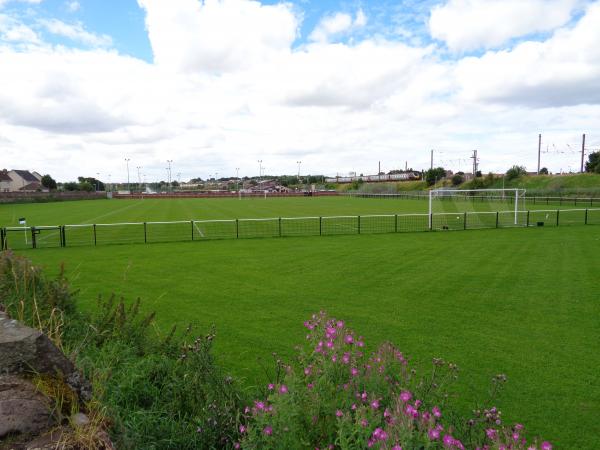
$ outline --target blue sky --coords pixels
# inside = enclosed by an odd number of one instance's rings
[[[297,0],[284,3],[272,0],[0,0],[0,144],[4,150],[1,166],[20,167],[24,156],[30,169],[52,173],[60,179],[74,179],[83,172],[123,175],[122,162],[127,156],[146,169],[149,180],[163,176],[165,161],[173,158],[185,177],[232,173],[239,167],[242,174],[252,174],[259,158],[270,172],[295,173],[297,159],[308,173],[373,172],[380,160],[385,170],[401,167],[427,168],[431,148],[437,162],[453,170],[465,170],[473,149],[479,149],[482,170],[500,172],[516,162],[535,170],[538,132],[543,134],[543,165],[556,172],[576,170],[581,134],[587,132],[589,152],[600,146],[600,6],[599,0],[439,0],[319,1]]]

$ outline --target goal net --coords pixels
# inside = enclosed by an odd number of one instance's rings
[[[525,226],[527,219],[525,199],[525,189],[475,189],[471,190],[451,189],[437,189],[429,191],[429,203],[428,208],[430,229],[464,229],[517,226]]]

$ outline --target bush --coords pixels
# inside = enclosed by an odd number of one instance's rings
[[[527,174],[526,169],[524,166],[520,166],[514,165],[506,172],[506,180],[509,181],[520,177]]]
[[[537,448],[537,441],[528,447],[524,438],[522,425],[504,426],[500,420],[501,413],[494,407],[475,410],[475,417],[465,420],[455,415],[448,403],[448,388],[457,376],[457,366],[434,358],[431,376],[420,378],[409,367],[405,356],[392,344],[384,343],[371,356],[364,353],[364,340],[346,327],[345,323],[320,313],[304,324],[308,331],[306,344],[301,348],[295,365],[286,365],[278,361],[278,376],[267,388],[266,396],[256,400],[244,410],[240,431],[244,437],[235,447],[248,449],[279,448],[284,449],[321,448],[362,449],[366,448],[399,449],[447,448],[451,449],[476,448],[510,448],[514,449]],[[507,377],[500,375],[494,378],[496,387],[504,382]],[[550,449],[551,445],[544,441],[541,448]]]
[[[456,173],[458,174],[454,174],[451,180],[451,182],[453,186],[457,186],[461,184],[465,181],[464,174]]]

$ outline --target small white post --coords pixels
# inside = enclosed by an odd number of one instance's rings
[[[515,189],[515,211],[514,224],[517,225],[518,225],[518,194],[519,190],[517,189]]]
[[[429,192],[429,216],[428,220],[429,224],[429,228],[431,231],[432,227],[432,195],[433,191],[431,189]]]

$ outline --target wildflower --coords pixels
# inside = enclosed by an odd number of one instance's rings
[[[363,418],[360,423],[362,427],[367,427],[369,423],[368,424],[368,420]]]
[[[432,409],[432,414],[437,418],[441,417],[441,412],[439,408],[440,407],[434,406]]]
[[[497,430],[491,428],[485,430],[486,436],[491,440],[496,440],[498,435]]]
[[[519,433],[515,432],[513,432],[512,437],[512,439],[516,442],[518,441],[520,436]]]
[[[441,430],[437,427],[434,428],[429,430],[428,432],[428,436],[430,440],[436,440],[440,438],[440,432]]]
[[[353,411],[357,409],[357,408],[356,404],[352,404],[351,409],[352,411],[353,409]]]
[[[331,349],[332,347],[333,349],[334,345],[333,341],[329,340],[328,342],[327,340],[326,346]]]
[[[308,383],[307,386],[308,389],[311,390],[312,390],[314,386],[313,383]]]
[[[270,383],[268,385],[268,390],[273,390],[274,388],[274,384]]]
[[[263,430],[263,434],[268,435],[266,436],[271,436],[273,432],[273,430],[271,426],[266,426]]]
[[[376,399],[372,401],[370,407],[375,410],[379,408],[380,404],[378,400]]]
[[[350,360],[350,353],[347,352],[343,354],[342,361],[345,364],[349,364]]]
[[[334,353],[331,357],[332,362],[335,362],[333,363],[337,362],[337,355],[335,354]]]
[[[234,449],[239,449],[241,448],[241,444],[239,442],[235,442],[234,445]]]
[[[386,432],[382,429],[378,427],[378,428],[375,429],[373,433],[373,439],[377,440],[384,441],[388,439],[388,436]]]
[[[519,423],[515,424],[514,429],[517,431],[522,431],[524,427],[522,424],[517,424]]]
[[[247,429],[244,425],[240,425],[239,430],[241,434],[245,433]]]
[[[312,368],[309,366],[304,369],[304,373],[307,377],[308,376],[311,374]]]
[[[353,336],[351,335],[346,335],[344,339],[344,342],[347,344],[352,344],[354,340],[353,341]]]
[[[353,377],[358,375],[358,373],[359,373],[357,368],[353,367],[352,367],[350,371],[352,376],[353,376]]]
[[[286,385],[284,384],[282,384],[279,389],[279,393],[282,394],[286,394],[288,393],[288,389]]]
[[[341,410],[337,410],[336,413],[336,417],[341,418],[339,417],[343,417],[344,414],[343,413]]]
[[[399,444],[395,444],[392,448],[392,450],[402,450],[402,448]]]
[[[541,445],[541,450],[552,450],[552,445],[547,441],[543,441]]]
[[[452,447],[454,444],[455,440],[451,435],[445,434],[443,438],[443,445],[446,447]]]
[[[400,399],[404,402],[407,402],[411,400],[412,396],[412,394],[408,391],[402,391],[400,395]]]
[[[341,321],[336,322],[338,323],[336,324],[338,328],[343,328],[344,326],[344,322],[340,320]]]
[[[265,409],[265,405],[264,402],[260,401],[255,401],[255,406],[257,410],[263,410]]]

